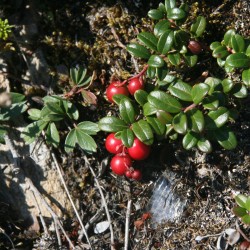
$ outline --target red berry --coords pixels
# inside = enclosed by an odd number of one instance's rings
[[[249,249],[250,245],[250,242],[245,240],[246,241],[243,241],[240,245],[240,250],[245,250]]]
[[[131,170],[127,170],[125,173],[125,176],[130,179],[132,178],[132,171]]]
[[[129,155],[118,154],[113,157],[111,161],[111,168],[114,173],[118,175],[124,175],[127,170],[132,166],[132,161]]]
[[[129,81],[128,88],[129,91],[131,95],[135,95],[134,94],[136,91],[144,88],[144,84],[142,80],[138,78],[133,78],[133,79]]]
[[[198,54],[202,52],[202,48],[199,42],[195,41],[190,41],[188,45],[188,49],[194,54]]]
[[[121,153],[123,149],[123,144],[121,140],[116,138],[114,133],[112,133],[108,135],[105,142],[105,146],[108,152],[115,154]]]
[[[107,99],[111,102],[113,103],[114,102],[113,99],[113,95],[118,94],[122,94],[128,96],[129,94],[128,90],[126,86],[121,86],[122,83],[118,81],[114,82],[112,82],[108,87],[106,91]]]
[[[149,155],[151,150],[151,147],[147,145],[142,142],[137,138],[135,138],[133,143],[132,147],[128,148],[128,153],[132,159],[133,158],[135,160],[142,160],[146,159]]]
[[[132,179],[140,181],[138,180],[141,180],[142,176],[142,174],[140,170],[134,170],[131,175],[132,175]]]

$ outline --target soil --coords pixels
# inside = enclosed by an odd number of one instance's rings
[[[243,237],[236,243],[226,247],[225,229],[235,229],[239,226],[246,236],[250,237],[250,230],[231,211],[235,205],[234,194],[239,193],[249,195],[250,181],[250,140],[249,136],[250,118],[250,101],[249,97],[236,104],[239,111],[239,117],[232,125],[238,140],[238,147],[230,152],[215,146],[212,153],[205,154],[195,150],[185,151],[178,140],[171,143],[164,141],[154,145],[150,156],[147,160],[138,162],[137,168],[143,170],[143,178],[140,182],[128,180],[124,177],[119,177],[111,173],[109,166],[111,155],[105,150],[104,143],[105,133],[99,133],[95,138],[98,145],[98,153],[87,155],[88,163],[82,151],[78,148],[70,155],[65,154],[62,147],[53,150],[62,168],[65,180],[84,225],[88,225],[88,235],[94,250],[111,249],[111,237],[109,229],[99,234],[94,231],[97,223],[107,220],[102,198],[95,179],[91,173],[89,165],[93,168],[105,197],[112,222],[115,242],[112,249],[124,249],[126,216],[128,201],[132,200],[129,229],[129,249],[134,250],[154,249],[171,250],[184,249],[182,250],[238,249]],[[97,105],[79,105],[81,112],[80,119],[96,121],[110,112],[114,114],[118,111],[103,98],[106,86],[113,79],[125,79],[136,72],[135,65],[128,53],[119,43],[126,44],[133,40],[138,32],[152,29],[152,22],[147,17],[148,10],[158,6],[160,1],[147,0],[121,1],[117,0],[101,1],[46,1],[41,2],[34,0],[4,1],[0,5],[0,17],[8,18],[12,24],[19,26],[30,24],[24,17],[28,16],[38,30],[31,34],[29,51],[36,51],[37,62],[46,61],[42,63],[51,79],[38,80],[29,85],[20,78],[24,77],[29,81],[25,63],[22,56],[9,52],[2,57],[8,63],[8,71],[13,77],[8,79],[11,90],[25,93],[30,105],[40,108],[39,99],[49,93],[64,93],[70,89],[67,70],[71,67],[79,64],[87,66],[90,72],[95,72],[95,81],[91,88],[97,99]],[[10,237],[16,249],[70,249],[67,241],[61,232],[63,247],[59,248],[56,233],[53,227],[52,218],[46,215],[46,222],[50,230],[50,236],[45,235],[42,229],[41,222],[38,217],[39,230],[31,229],[21,221],[16,208],[6,197],[4,193],[0,192],[0,249],[13,249],[6,235]],[[203,40],[206,46],[213,41],[221,41],[226,30],[231,28],[248,38],[250,34],[250,4],[248,0],[229,1],[199,1],[187,0],[191,7],[190,22],[196,15],[204,15],[208,20],[207,31]],[[187,201],[183,214],[176,220],[155,226],[151,223],[151,219],[142,220],[142,216],[148,213],[150,200],[155,182],[163,175],[173,174],[177,193]],[[81,228],[73,210],[66,209],[61,215],[63,226],[73,243],[81,249],[87,249],[85,236],[81,242],[77,241]],[[201,55],[201,63],[187,73],[179,72],[185,80],[196,79],[206,70],[209,75],[223,78],[224,73],[213,60],[207,61],[207,55]],[[137,65],[142,69],[145,62],[138,60]],[[2,176],[7,167],[1,165]],[[18,29],[15,27],[14,35],[19,36]],[[209,236],[200,241],[197,236]],[[24,123],[31,122],[24,115]],[[117,34],[112,33],[112,26]],[[26,9],[27,3],[31,9]],[[18,46],[15,41],[13,47]]]

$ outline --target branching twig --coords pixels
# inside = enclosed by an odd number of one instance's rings
[[[126,218],[125,231],[125,235],[124,250],[128,250],[129,236],[129,232],[130,216],[131,212],[132,200],[129,200],[127,205]]]

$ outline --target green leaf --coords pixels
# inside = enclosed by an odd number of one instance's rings
[[[122,118],[127,124],[132,123],[135,121],[135,112],[134,108],[132,104],[129,100],[125,99],[122,99],[119,104],[119,110],[121,118]]]
[[[245,42],[244,38],[240,35],[238,34],[234,34],[236,35],[232,36],[231,41],[232,47],[235,52],[244,52],[245,48]]]
[[[127,128],[128,127],[124,121],[118,118],[110,116],[111,117],[105,117],[101,119],[100,120],[98,124],[99,125],[99,129],[103,131],[110,132],[117,132]]]
[[[87,69],[81,66],[77,67],[79,68],[71,68],[70,71],[70,76],[73,82],[80,87],[83,86],[87,85],[90,82],[91,78],[92,77],[86,77]]]
[[[157,46],[158,51],[162,54],[166,54],[172,47],[174,40],[174,32],[172,30],[168,30],[164,32],[159,39]]]
[[[248,197],[245,203],[245,207],[249,212],[250,210],[250,197]]]
[[[199,104],[204,98],[207,94],[210,88],[209,85],[208,85],[204,83],[200,83],[195,85],[192,87],[191,93],[192,99],[195,104]]]
[[[144,45],[151,49],[156,51],[157,49],[157,44],[158,40],[152,33],[146,32],[141,32],[137,37],[143,44]]]
[[[155,114],[158,110],[156,107],[148,102],[144,104],[143,107],[143,115],[145,116],[149,116]]]
[[[248,225],[250,224],[250,216],[248,213],[246,216],[245,214],[242,218],[242,222]]]
[[[47,101],[46,105],[48,109],[52,112],[56,114],[63,115],[64,115],[64,111],[60,106],[58,103],[52,102],[54,103],[48,102]]]
[[[80,123],[76,126],[82,131],[87,134],[90,135],[96,135],[100,130],[97,123],[96,123],[89,121],[84,121]]]
[[[203,114],[199,109],[195,108],[191,110],[190,110],[187,112],[186,113],[188,120],[188,125],[189,129],[197,133],[201,133],[203,131],[204,127],[204,118]]]
[[[219,58],[224,58],[229,55],[229,53],[226,46],[220,46],[216,47],[213,51],[212,55],[214,56],[212,57]]]
[[[148,94],[146,91],[142,90],[137,90],[134,95],[135,100],[142,106],[147,102],[147,98]]]
[[[49,121],[59,121],[64,119],[64,116],[60,114],[49,113],[51,114],[47,115],[44,120]]]
[[[248,93],[247,87],[244,85],[240,83],[236,84],[235,84],[232,90],[233,95],[237,98],[243,98],[247,97]]]
[[[245,54],[249,57],[250,57],[250,44],[249,44],[246,50]]]
[[[159,110],[163,110],[167,112],[173,113],[177,113],[181,111],[182,107],[182,106],[179,101],[170,95],[162,91],[155,90],[157,91],[152,91],[148,96],[148,102],[154,106],[155,106],[155,108]]]
[[[164,12],[160,11],[162,10],[156,9],[151,9],[148,13],[148,15],[151,19],[156,20],[162,19],[164,16]]]
[[[212,150],[212,146],[210,142],[206,138],[202,137],[202,138],[198,140],[197,145],[198,149],[203,152],[206,153],[210,153]]]
[[[180,53],[170,53],[172,54],[168,54],[168,56],[167,56],[171,64],[177,66],[181,63],[181,60]]]
[[[227,78],[222,81],[223,91],[224,93],[228,93],[232,88],[234,85],[233,81],[231,79]]]
[[[28,125],[23,131],[21,135],[21,136],[25,141],[28,144],[30,144],[35,141],[35,139],[39,136],[43,129],[47,126],[48,122],[46,121],[38,120],[40,121],[36,121]]]
[[[94,140],[91,136],[87,134],[82,130],[78,128],[76,128],[75,131],[75,135],[77,139],[77,142],[82,149],[88,153],[96,152],[97,146]]]
[[[214,110],[218,108],[219,106],[219,101],[215,95],[213,95],[205,97],[202,101],[202,104],[204,108],[210,110]]]
[[[151,55],[148,49],[147,49],[143,46],[139,44],[135,43],[130,43],[132,44],[127,45],[127,47],[126,47],[129,53],[136,57],[142,58],[145,59],[149,59],[150,55]]]
[[[195,147],[198,141],[198,137],[196,133],[195,135],[195,133],[191,131],[187,133],[183,138],[182,143],[183,147],[187,150],[189,150],[194,147]]]
[[[246,68],[250,66],[250,58],[243,53],[236,53],[229,55],[226,60],[226,64],[233,67],[238,68]]]
[[[154,32],[155,36],[159,37],[168,30],[169,30],[169,29],[171,25],[171,23],[167,20],[162,20],[158,22],[154,27]]]
[[[46,142],[56,148],[59,146],[60,140],[59,134],[54,122],[53,122],[49,124],[46,131]]]
[[[168,89],[173,96],[175,96],[181,100],[186,101],[192,101],[191,90],[192,92],[192,87],[188,84],[180,80],[179,80],[173,85],[171,85]]]
[[[222,58],[217,58],[217,63],[220,67],[224,67],[225,63],[225,60],[221,59]]]
[[[156,55],[151,55],[148,61],[148,64],[149,66],[157,68],[165,66],[164,65],[164,61],[160,56]]]
[[[179,8],[171,8],[173,9],[169,9],[167,12],[167,15],[168,19],[178,20],[182,19],[186,17],[186,12],[183,10]]]
[[[202,35],[205,30],[206,26],[206,19],[202,16],[198,16],[196,19],[195,23],[192,24],[191,27],[190,31],[197,37],[203,36]]]
[[[231,39],[235,34],[235,30],[231,29],[227,31],[224,35],[223,43],[227,46],[231,47],[232,43],[231,45]]]
[[[79,113],[75,105],[68,101],[67,100],[67,104],[68,108],[67,111],[66,111],[69,118],[74,120],[78,120],[79,117]]]
[[[26,101],[22,102],[21,102],[13,104],[9,107],[5,107],[0,109],[0,121],[7,121],[11,119],[17,119],[17,117],[27,110],[28,106],[24,103],[26,103]]]
[[[151,128],[149,124],[144,120],[140,120],[137,122],[132,124],[132,129],[136,137],[141,141],[147,145],[151,145],[152,144],[154,139],[153,137],[153,133]]]
[[[221,87],[221,80],[217,78],[211,77],[207,77],[209,78],[206,78],[205,82],[208,86],[209,85],[210,88],[208,94],[210,95],[215,91],[220,89]]]
[[[177,30],[179,31],[174,31],[174,44],[175,48],[179,50],[185,45],[185,46],[187,45],[190,38],[190,35],[186,32],[182,30]]]
[[[165,125],[162,124],[160,120],[154,117],[147,117],[147,119],[146,117],[147,121],[151,126],[154,131],[157,135],[164,135],[166,127],[165,129]]]
[[[160,81],[164,80],[166,76],[169,72],[169,68],[168,70],[166,63],[164,63],[164,66],[160,68],[156,68],[156,76],[158,79],[158,81]]]
[[[127,100],[131,101],[131,99],[129,97],[122,94],[115,94],[115,96],[114,94],[112,98],[114,102],[118,105],[119,105],[120,101],[124,99],[128,99]]]
[[[195,64],[196,66],[196,64],[198,60],[198,56],[196,55],[190,55],[187,54],[183,55],[185,61],[189,67],[193,67]]]
[[[156,116],[159,121],[163,124],[165,125],[167,124],[171,124],[173,119],[173,116],[167,112],[166,112],[162,110],[158,110],[156,113]]]
[[[245,204],[247,200],[247,196],[246,196],[242,194],[237,194],[239,195],[235,196],[235,200],[238,205],[243,208],[245,208]]]
[[[154,67],[149,66],[147,70],[147,76],[152,79],[155,77],[156,72],[156,68]]]
[[[247,214],[247,210],[245,208],[237,206],[238,207],[234,207],[232,210],[235,215],[239,217],[242,217]]]
[[[185,134],[187,130],[187,115],[183,112],[181,112],[177,114],[173,119],[172,125],[173,125],[175,131],[180,134]]]
[[[221,127],[220,129],[214,130],[214,134],[213,135],[218,142],[224,149],[231,150],[236,148],[237,144],[237,140],[234,133],[228,128],[226,127]]]
[[[221,43],[216,41],[216,42],[211,43],[210,45],[210,49],[213,50],[222,45],[221,44]]]
[[[176,6],[176,0],[165,0],[165,5],[166,11],[168,11]]]
[[[242,80],[244,84],[248,87],[250,87],[250,69],[246,69],[248,70],[244,70],[242,73]]]
[[[41,116],[41,110],[33,108],[34,109],[30,109],[28,110],[29,118],[33,120],[39,120]]]
[[[25,96],[19,93],[12,92],[8,93],[10,94],[11,102],[13,104],[22,102],[25,98]]]
[[[221,127],[228,121],[229,117],[229,112],[227,108],[223,107],[219,107],[218,109],[213,111],[209,111],[208,116],[210,118],[211,118],[214,124],[215,125],[211,125],[211,128],[219,128]]]
[[[65,143],[64,148],[67,153],[72,152],[74,148],[77,141],[76,132],[75,128],[74,130],[73,128],[68,134],[65,140]]]
[[[121,139],[124,146],[130,148],[128,147],[132,147],[134,140],[134,134],[131,129],[124,129],[121,133]]]

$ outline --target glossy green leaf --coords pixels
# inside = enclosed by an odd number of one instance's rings
[[[163,81],[169,72],[169,69],[167,67],[166,62],[163,67],[159,68],[156,69],[156,77],[157,77],[159,81]]]
[[[168,30],[170,29],[171,23],[167,20],[162,20],[158,22],[154,27],[154,32],[155,36],[159,37]]]
[[[246,54],[249,58],[250,56],[250,43],[246,49],[245,55]]]
[[[85,151],[89,153],[96,152],[97,146],[94,140],[90,135],[86,134],[83,130],[76,128],[75,131],[75,135],[77,139],[77,142],[81,148]],[[66,142],[65,143],[66,145]]]
[[[156,51],[157,50],[157,46],[158,40],[155,35],[149,32],[141,32],[137,37],[141,42],[144,45],[151,49]]]
[[[166,54],[172,47],[174,40],[174,32],[171,30],[167,30],[167,31],[163,33],[159,39],[157,46],[158,51],[162,54]]]
[[[237,68],[245,68],[250,67],[250,58],[243,53],[235,53],[230,55],[229,55],[226,60],[226,64],[228,64],[230,66]]]
[[[67,153],[72,152],[74,148],[77,141],[76,133],[75,129],[72,129],[68,134],[65,140],[65,143],[64,148]]]
[[[117,132],[127,128],[128,127],[126,123],[122,120],[118,118],[110,116],[111,117],[105,117],[101,119],[100,120],[98,124],[99,125],[99,129],[103,131],[110,132]]]
[[[158,9],[164,13],[166,13],[165,5],[163,3],[159,3]]]
[[[191,93],[192,99],[195,104],[199,104],[204,98],[207,94],[210,88],[209,85],[208,85],[204,83],[200,83],[195,85],[192,87]]]
[[[219,107],[218,109],[213,111],[209,111],[208,116],[209,117],[211,118],[215,125],[215,127],[219,128],[221,127],[228,121],[229,117],[229,112],[227,108],[223,107]]]
[[[156,55],[151,55],[148,61],[148,65],[152,67],[158,68],[163,67],[165,62],[164,61],[160,56]]]
[[[202,101],[202,104],[204,108],[210,110],[214,110],[218,108],[219,106],[219,100],[215,97],[217,96],[211,95],[213,96],[209,96],[205,97]]]
[[[179,50],[181,49],[183,45],[187,45],[190,38],[190,35],[186,32],[182,30],[177,30],[179,31],[174,31],[174,47]]]
[[[236,148],[237,144],[237,140],[234,133],[228,128],[226,127],[221,127],[220,129],[214,130],[214,134],[213,135],[220,145],[224,148],[228,150],[231,150]]]
[[[145,116],[149,116],[155,114],[158,110],[156,107],[148,102],[144,104],[143,107],[143,115]]]
[[[171,8],[173,9],[169,9],[167,12],[167,15],[168,19],[178,20],[182,19],[186,17],[186,12],[183,10],[179,8]]]
[[[13,92],[11,92],[9,93],[11,101],[12,104],[19,103],[25,100],[25,95],[19,93]]]
[[[248,70],[244,70],[242,73],[242,80],[244,84],[248,87],[250,87],[250,69],[246,69]]]
[[[151,55],[148,49],[141,45],[136,43],[132,43],[128,45],[126,46],[128,47],[126,47],[129,53],[136,57],[142,58],[145,59],[149,59],[150,55]]]
[[[132,129],[136,137],[141,141],[147,145],[151,145],[152,144],[154,139],[152,130],[149,124],[144,120],[139,120],[139,121],[132,124]]]
[[[237,206],[238,207],[234,207],[232,210],[235,215],[239,217],[242,217],[247,214],[247,210],[245,208]]]
[[[33,108],[28,110],[29,118],[33,120],[39,120],[41,116],[41,110]]]
[[[191,131],[187,133],[183,138],[182,143],[183,147],[187,150],[189,150],[194,147],[195,147],[198,141],[198,137],[196,133],[195,135],[195,133]]]
[[[173,96],[175,96],[181,100],[186,101],[192,101],[192,95],[191,97],[192,87],[190,85],[180,80],[178,80],[175,84],[171,85],[168,89]]]
[[[232,88],[234,85],[233,81],[231,79],[227,78],[222,81],[223,91],[224,93],[228,93]]]
[[[181,103],[176,99],[170,95],[162,91],[155,90],[157,91],[152,91],[148,96],[148,102],[154,106],[159,110],[163,110],[167,112],[173,113],[177,113],[181,111],[182,107]]]
[[[210,153],[212,150],[212,146],[210,142],[210,141],[203,137],[204,138],[199,139],[197,143],[197,146],[199,150],[205,153]]]
[[[230,65],[226,63],[226,60],[224,65],[225,66],[223,66],[225,71],[227,72],[225,73],[232,73],[234,71],[235,67],[231,66]]]
[[[219,58],[224,58],[229,55],[229,53],[226,46],[220,46],[216,47],[213,51],[212,55],[214,56],[212,57]]]
[[[135,100],[142,106],[147,102],[147,98],[148,94],[146,91],[142,90],[137,90],[134,95]]]
[[[67,114],[69,118],[74,120],[78,120],[79,116],[79,113],[75,105],[68,101],[67,103],[68,107]]]
[[[148,117],[146,118],[148,123],[149,123],[153,130],[157,135],[164,135],[166,127],[164,127],[166,126],[162,124],[160,120],[154,117]]]
[[[46,121],[38,120],[40,121],[36,121],[30,124],[26,127],[25,128],[22,133],[21,136],[25,141],[28,144],[30,144],[35,141],[37,137],[41,134],[42,130],[47,126],[48,122]]]
[[[235,196],[235,200],[238,205],[243,208],[245,208],[245,204],[247,200],[247,196],[246,196],[242,194],[237,194],[239,195]]]
[[[90,121],[84,121],[80,123],[76,126],[82,131],[87,134],[90,135],[96,135],[98,131],[99,132],[100,130],[98,124]]]
[[[180,53],[172,53],[167,55],[168,59],[172,65],[178,66],[181,62],[181,60]]]
[[[188,125],[187,120],[187,115],[183,112],[181,112],[177,114],[173,119],[172,124],[174,128],[175,131],[180,134],[185,134],[187,130]]]
[[[224,67],[225,63],[225,60],[221,59],[222,58],[217,58],[217,62],[220,67]]]
[[[55,103],[47,102],[46,105],[49,110],[54,113],[57,114],[63,115],[64,114],[64,110],[62,108],[59,104],[60,103]]]
[[[250,210],[250,197],[248,197],[245,203],[245,207],[249,212]]]
[[[159,121],[163,124],[165,125],[167,124],[171,124],[173,119],[173,116],[167,112],[166,112],[162,110],[158,110],[156,113],[156,116]]]
[[[130,124],[128,123],[133,123],[135,120],[135,112],[134,108],[132,104],[129,100],[125,99],[122,99],[119,104],[119,110],[121,118],[127,123]]]
[[[236,84],[235,84],[232,90],[233,95],[237,98],[243,98],[247,97],[248,93],[247,87],[244,85],[240,83]]]
[[[210,49],[213,50],[222,45],[221,44],[221,43],[216,41],[216,42],[211,43],[210,45]]]
[[[165,0],[165,5],[166,11],[167,11],[175,7],[176,5],[176,0]]]
[[[147,76],[152,79],[155,77],[156,73],[156,68],[154,67],[149,66],[147,70]]]
[[[112,98],[114,102],[118,105],[119,105],[120,101],[124,99],[126,99],[130,101],[132,100],[127,96],[122,94],[115,94],[115,96],[114,94]]]
[[[250,216],[248,213],[246,216],[245,214],[242,218],[242,222],[247,225],[250,225]]]
[[[236,35],[232,36],[231,41],[232,47],[235,53],[236,52],[244,52],[245,48],[245,42],[244,38],[240,35],[238,34],[234,34]]]
[[[132,147],[134,140],[134,134],[132,130],[130,129],[124,129],[121,133],[121,138],[122,142],[125,147]]]
[[[44,120],[49,121],[54,121],[52,122],[59,121],[65,119],[64,115],[52,113],[51,113],[48,115],[47,116]]]
[[[186,113],[188,120],[188,128],[193,131],[197,133],[201,133],[203,131],[204,127],[204,117],[202,111],[196,108],[192,109],[187,112]]]
[[[221,82],[221,80],[217,78],[212,77],[208,77],[207,79],[206,77],[205,83],[210,86],[208,94],[211,95],[214,91],[222,89]]]
[[[196,55],[192,55],[184,54],[183,56],[186,63],[189,67],[191,67],[195,66],[198,60],[198,56]]]
[[[162,19],[164,16],[164,12],[160,11],[162,10],[156,9],[151,9],[148,13],[148,15],[151,19],[156,20]]]
[[[224,34],[223,43],[227,46],[231,47],[232,46],[231,42],[231,38],[235,35],[235,30],[231,29],[229,30]]]
[[[60,140],[59,134],[54,122],[53,122],[49,124],[46,131],[45,136],[46,134],[46,142],[57,148],[59,146]]]
[[[203,36],[202,35],[205,30],[206,26],[206,21],[205,17],[201,16],[199,16],[195,19],[197,20],[191,25],[191,30],[190,28],[191,33],[192,33],[197,37]]]

